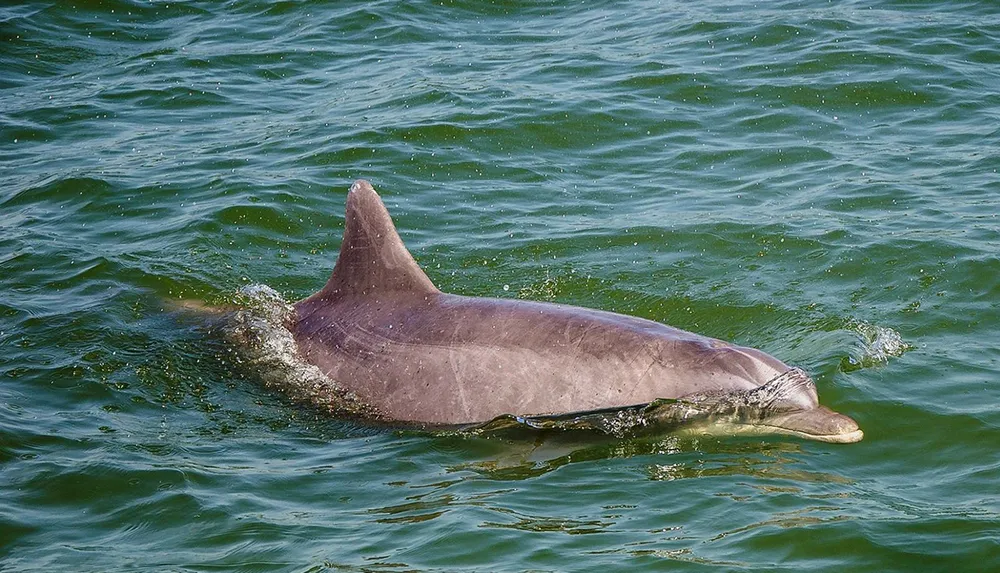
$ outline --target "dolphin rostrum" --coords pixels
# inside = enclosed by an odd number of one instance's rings
[[[819,405],[815,383],[800,369],[791,367],[761,351],[732,344],[640,318],[566,305],[503,299],[477,298],[444,293],[435,287],[404,246],[380,197],[366,180],[353,183],[347,198],[344,238],[332,275],[321,290],[289,307],[281,319],[300,358],[323,374],[312,378],[310,389],[299,393],[319,402],[353,404],[344,410],[361,411],[378,418],[427,426],[475,426],[506,418],[542,427],[554,420],[570,427],[608,428],[606,423],[588,425],[587,420],[631,419],[631,425],[691,428],[716,433],[784,434],[829,442],[847,443],[861,440],[864,434],[853,419]]]

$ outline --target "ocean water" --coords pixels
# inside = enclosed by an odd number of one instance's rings
[[[484,2],[152,1],[52,0],[0,6],[0,571],[1000,571],[1000,5],[994,2]],[[411,251],[440,289],[456,293],[562,302],[637,315],[764,350],[813,374],[823,403],[858,420],[866,439],[846,447],[781,437],[596,439],[558,434],[515,440],[433,435],[334,419],[293,403],[230,367],[226,349],[182,303],[224,304],[247,284],[265,283],[295,301],[324,284],[339,249],[347,188],[360,176],[376,184]]]

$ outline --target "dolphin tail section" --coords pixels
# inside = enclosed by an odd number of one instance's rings
[[[439,292],[413,258],[401,240],[381,199],[368,181],[358,180],[351,187],[348,195],[345,218],[345,230],[340,253],[332,274],[326,285],[318,294],[325,297],[337,297],[350,294],[361,295],[378,292],[396,292],[401,291],[435,293]]]

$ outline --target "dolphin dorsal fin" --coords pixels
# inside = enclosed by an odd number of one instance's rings
[[[409,292],[438,293],[437,289],[418,265],[401,240],[386,208],[370,183],[364,180],[358,180],[352,185],[348,194],[345,217],[345,231],[339,256],[331,276],[321,293],[329,297],[367,294],[373,292]]]

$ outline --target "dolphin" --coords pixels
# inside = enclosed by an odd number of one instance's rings
[[[506,419],[543,428],[562,421],[562,427],[607,428],[607,420],[629,420],[625,426],[659,426],[697,432],[733,434],[781,434],[834,443],[858,442],[864,435],[855,420],[819,405],[815,383],[806,373],[756,349],[739,346],[641,318],[561,304],[462,296],[439,291],[404,246],[380,197],[368,181],[357,180],[347,196],[344,237],[331,277],[320,291],[290,306],[283,319],[299,357],[322,373],[307,394],[329,401],[344,400],[372,417],[428,427],[475,427]]]

